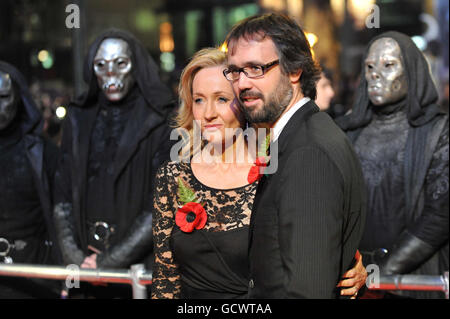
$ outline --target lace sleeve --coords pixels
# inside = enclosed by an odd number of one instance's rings
[[[156,175],[155,182],[154,207],[153,229],[154,243],[154,251],[155,257],[153,269],[152,299],[180,298],[180,276],[178,272],[178,265],[174,262],[173,253],[170,246],[170,238],[174,224],[174,216],[176,208],[176,203],[175,199],[176,193],[176,188],[173,181],[174,179],[172,172],[169,168],[168,164],[161,166]]]

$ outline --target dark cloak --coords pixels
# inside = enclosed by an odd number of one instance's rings
[[[27,82],[19,70],[10,64],[0,61],[0,70],[10,75],[15,87],[17,88],[20,99],[18,107],[20,111],[17,115],[22,136],[25,142],[26,152],[32,168],[34,181],[39,193],[40,200],[46,223],[49,239],[55,243],[54,230],[51,216],[52,206],[51,186],[56,164],[58,150],[54,144],[42,137],[43,127],[44,121],[35,103],[32,98],[28,88]],[[59,255],[55,249],[55,258]]]
[[[405,153],[403,167],[406,222],[407,226],[405,236],[400,235],[398,242],[394,245],[394,249],[401,247],[402,243],[408,243],[405,237],[409,236],[428,248],[421,251],[412,249],[408,252],[414,257],[404,264],[402,273],[411,273],[427,275],[439,275],[448,270],[448,230],[449,220],[448,209],[449,205],[448,184],[448,115],[441,110],[438,104],[438,95],[430,74],[429,67],[422,53],[408,36],[395,32],[386,32],[374,38],[369,44],[363,58],[362,71],[360,78],[360,84],[356,93],[355,103],[350,114],[336,120],[337,124],[345,131],[354,145],[361,132],[372,121],[373,115],[372,105],[367,92],[367,82],[364,75],[365,71],[364,62],[370,47],[375,40],[385,37],[393,38],[400,45],[408,86],[408,94],[404,100],[396,103],[404,106],[409,126],[405,149]],[[425,293],[407,292],[408,295],[418,297],[431,297]],[[390,104],[381,108],[391,108]],[[433,297],[442,297],[435,294]]]
[[[35,238],[43,244],[30,243],[26,249],[36,249],[40,251],[27,251],[26,259],[15,262],[42,264],[51,264],[56,263],[61,259],[56,238],[54,226],[52,219],[52,183],[58,155],[58,149],[53,143],[42,136],[44,121],[29,91],[27,82],[19,70],[10,64],[0,61],[0,70],[10,75],[12,80],[14,89],[18,99],[18,114],[10,125],[15,125],[20,132],[19,136],[24,146],[24,152],[30,165],[33,182],[39,198],[41,212],[45,223],[45,228],[42,233],[36,234]],[[39,279],[9,278],[2,278],[0,282],[8,286],[10,282],[13,292],[4,287],[4,293],[10,292],[9,298],[25,298],[29,297],[44,298],[56,298],[56,292],[51,293],[46,287],[52,287],[59,282],[48,283]],[[22,234],[18,233],[14,235],[20,237],[26,229],[21,229]],[[22,200],[18,198],[10,198],[7,200]]]
[[[84,67],[84,78],[88,85],[88,91],[70,105],[68,115],[65,121],[62,145],[62,155],[57,175],[56,203],[72,203],[76,242],[86,255],[92,253],[87,250],[86,203],[86,188],[90,138],[99,107],[100,97],[104,93],[99,89],[93,67],[93,60],[102,41],[107,38],[120,38],[127,42],[132,53],[133,75],[136,80],[138,90],[133,109],[122,134],[113,163],[113,207],[118,225],[113,246],[97,258],[97,267],[126,267],[148,255],[152,248],[150,243],[142,244],[136,236],[151,232],[148,218],[151,218],[153,181],[157,168],[168,158],[171,144],[169,138],[170,130],[165,120],[172,109],[174,101],[168,88],[160,81],[157,66],[140,42],[132,35],[124,31],[114,29],[101,33],[89,48]],[[75,254],[65,254],[66,262],[79,263],[83,261],[71,259]]]

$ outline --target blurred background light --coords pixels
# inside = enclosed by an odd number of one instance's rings
[[[309,44],[312,49],[317,42],[318,40],[318,37],[313,33],[305,32],[305,34],[309,43]]]
[[[41,50],[40,52],[39,50],[38,56],[38,60],[42,63],[46,60],[47,60],[49,56],[49,52],[46,50]]]
[[[411,38],[418,48],[422,51],[424,51],[427,47],[427,42],[425,38],[423,36],[415,35],[416,36],[412,36],[412,38]]]
[[[52,53],[47,50],[43,49],[44,50],[40,50],[37,55],[37,59],[41,64],[44,69],[49,69],[53,67],[54,63],[54,58]],[[31,60],[35,60],[35,61],[37,60],[33,59]]]
[[[357,29],[361,29],[365,28],[365,25],[366,19],[371,13],[371,9],[374,4],[375,4],[375,0],[348,0],[348,7],[350,14],[354,17],[355,21],[355,26]]]
[[[283,0],[260,0],[260,5],[264,8],[268,10],[281,11],[287,10],[286,9],[286,2]]]
[[[135,25],[138,30],[143,32],[147,32],[155,29],[156,27],[156,17],[153,12],[149,10],[142,9],[138,11],[137,10],[134,21],[135,21]]]
[[[225,53],[229,52],[228,51],[227,43],[225,42],[220,46],[220,50]]]
[[[58,108],[57,106],[56,112],[55,110],[56,115],[59,119],[63,119],[66,115],[66,108],[63,106],[59,106]]]
[[[290,16],[294,17],[298,21],[300,21],[301,18],[303,13],[303,0],[287,0],[287,12],[288,12]]]
[[[174,49],[174,40],[172,34],[172,26],[169,22],[165,22],[160,25],[160,51],[163,52],[172,52]]]
[[[42,62],[42,65],[44,69],[48,69],[52,68],[52,67],[54,63],[53,59],[50,55],[46,60]]]
[[[330,5],[336,19],[336,21],[339,25],[340,24],[344,21],[345,13],[345,1],[343,0],[330,0]]]
[[[175,55],[171,52],[163,52],[160,56],[161,66],[162,70],[166,71],[167,72],[172,72],[175,68]]]

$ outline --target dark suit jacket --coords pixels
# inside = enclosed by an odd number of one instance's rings
[[[301,107],[291,118],[283,130],[278,140],[278,168],[275,174],[264,176],[259,183],[252,214],[250,226],[250,244],[249,248],[250,268],[249,298],[336,298],[340,292],[335,288],[342,274],[351,267],[362,234],[365,216],[365,189],[361,168],[349,140],[328,115],[320,111],[314,102],[310,101]],[[271,161],[277,156],[271,153]]]

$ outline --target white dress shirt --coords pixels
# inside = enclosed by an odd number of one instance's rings
[[[272,141],[276,141],[280,135],[282,131],[292,116],[305,104],[310,101],[310,97],[304,97],[290,108],[286,113],[281,116],[273,128],[273,137]]]

